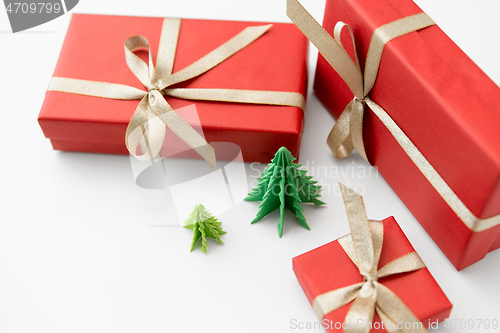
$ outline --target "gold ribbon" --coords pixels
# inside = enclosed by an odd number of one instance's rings
[[[475,232],[480,232],[500,224],[500,215],[482,219],[474,215],[460,199],[385,110],[372,100],[368,96],[375,83],[384,47],[390,40],[435,24],[426,13],[421,13],[400,19],[377,28],[372,35],[366,59],[364,77],[361,71],[355,45],[352,29],[346,24],[338,21],[334,29],[334,38],[305,10],[297,0],[287,0],[287,14],[294,23],[317,48],[324,57],[343,79],[351,90],[355,97],[346,107],[328,136],[327,143],[337,159],[347,157],[354,149],[368,162],[363,142],[362,126],[365,104],[369,107],[387,128],[409,157],[444,200],[469,229]],[[352,60],[343,47],[340,36],[343,28],[347,28],[351,36],[356,61]]]
[[[164,18],[157,57],[156,69],[153,64],[151,51],[147,39],[142,36],[131,36],[125,42],[125,53],[127,66],[145,87],[147,91],[140,90],[126,85],[59,77],[52,77],[48,90],[112,99],[131,100],[141,100],[128,125],[125,138],[126,145],[129,152],[141,161],[147,161],[158,155],[164,140],[166,129],[165,125],[190,146],[215,169],[216,165],[215,152],[211,145],[173,110],[163,96],[170,96],[183,99],[291,106],[305,109],[305,99],[302,94],[293,92],[222,89],[198,89],[168,88],[168,87],[201,75],[219,64],[263,35],[272,25],[248,27],[234,37],[192,64],[176,73],[172,73],[180,27],[182,19]],[[147,49],[149,54],[149,65],[133,53],[135,49]],[[139,144],[146,147],[146,151],[141,155],[136,154]]]
[[[390,275],[415,271],[426,267],[416,252],[412,252],[390,262],[378,270],[378,265],[383,244],[384,231],[382,221],[368,221],[362,197],[358,194],[344,185],[340,184],[351,232],[352,233],[337,240],[364,278],[364,282],[354,284],[319,295],[313,301],[313,308],[320,321],[327,314],[347,304],[352,303],[344,321],[347,325],[343,332],[350,333],[366,333],[370,331],[375,310],[383,322],[388,332],[402,332],[406,333],[427,332],[421,322],[396,294],[379,282],[378,279]],[[407,323],[411,324],[411,328],[407,329]]]

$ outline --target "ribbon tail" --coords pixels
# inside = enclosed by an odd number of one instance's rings
[[[362,130],[364,110],[364,104],[355,97],[346,107],[338,119],[331,131],[327,139],[327,143],[330,149],[336,158],[344,158],[350,155],[354,149],[369,163],[364,147]]]
[[[204,159],[211,165],[214,170],[216,169],[216,161],[215,152],[212,146],[206,141],[204,137],[195,130],[174,111],[159,92],[154,90],[150,92],[154,97],[154,102],[150,102],[154,113],[168,128],[193,149]]]
[[[302,94],[294,92],[272,91],[247,90],[231,89],[201,89],[179,88],[170,89],[168,88],[163,90],[167,96],[189,100],[196,100],[217,101],[237,103],[242,103],[261,104],[300,107],[303,111],[305,108],[305,99]]]
[[[352,143],[355,149],[363,159],[365,159],[370,165],[370,163],[367,157],[364,145],[363,134],[363,125],[364,107],[364,103],[356,99],[355,100],[353,110],[351,114],[349,126]]]
[[[345,318],[345,322],[349,325],[344,331],[346,333],[369,333],[371,330],[377,297],[377,289],[369,282],[365,282],[358,295],[351,306]]]
[[[125,138],[125,142],[129,153],[141,161],[148,161],[154,159],[159,153],[163,144],[165,133],[165,124],[157,117],[150,117],[149,102],[149,95],[146,95],[140,102],[127,127]],[[141,155],[137,155],[137,149],[139,145],[147,147],[147,151],[142,151]],[[144,142],[144,146],[140,144]]]
[[[321,321],[324,317],[324,316],[331,312],[336,310],[341,307],[352,302],[357,296],[361,287],[363,286],[363,283],[359,283],[331,291],[320,295],[315,298],[312,305],[315,313]]]
[[[404,327],[399,330],[405,333],[427,333],[427,332],[422,323],[405,304],[400,298],[389,289],[381,284],[377,283],[377,301],[378,313],[383,312],[385,316],[389,317],[392,323],[396,323]]]
[[[356,101],[352,100],[346,107],[338,119],[331,131],[327,139],[327,143],[330,149],[336,158],[344,158],[348,156],[354,149],[354,147],[350,133],[350,119],[353,112],[352,110]]]
[[[401,333],[401,332],[397,327],[397,323],[393,322],[378,306],[376,306],[376,310],[379,317],[383,323],[383,327],[387,332],[392,333]]]

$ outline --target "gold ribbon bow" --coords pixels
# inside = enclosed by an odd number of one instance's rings
[[[365,104],[369,107],[387,128],[406,153],[430,183],[450,207],[469,229],[475,232],[479,232],[500,224],[500,215],[482,219],[474,215],[460,199],[385,110],[372,100],[368,96],[375,83],[384,47],[390,40],[435,24],[425,12],[402,18],[377,28],[372,35],[365,64],[364,76],[361,71],[355,45],[352,29],[343,22],[338,22],[334,29],[334,38],[309,14],[297,0],[287,0],[287,15],[312,43],[317,47],[319,51],[346,83],[355,97],[346,107],[328,136],[327,142],[335,157],[342,158],[347,156],[355,149],[368,162],[363,142],[362,126]],[[347,28],[351,36],[356,61],[352,60],[343,47],[340,36],[343,28]]]
[[[388,332],[402,332],[406,333],[427,332],[420,321],[398,296],[377,280],[390,275],[414,271],[426,267],[416,252],[412,252],[390,262],[378,270],[378,265],[383,244],[384,231],[382,221],[368,221],[362,197],[351,189],[340,184],[349,223],[351,234],[341,237],[338,241],[354,264],[358,267],[360,273],[364,278],[364,282],[358,283],[322,294],[316,297],[313,302],[313,308],[320,321],[327,314],[347,304],[353,302],[344,320],[347,325],[343,332],[350,333],[366,333],[370,331],[374,313],[376,310]]]
[[[147,39],[142,36],[131,36],[125,42],[125,53],[127,66],[145,87],[147,91],[140,90],[126,85],[58,77],[52,77],[48,90],[112,99],[131,100],[140,99],[140,102],[128,125],[125,138],[126,145],[129,152],[141,161],[147,161],[157,156],[163,143],[167,126],[209,163],[215,170],[216,166],[215,152],[211,145],[176,113],[167,102],[163,96],[170,96],[183,99],[291,106],[305,108],[305,99],[302,94],[293,92],[222,89],[197,89],[173,88],[168,87],[188,80],[203,74],[250,44],[264,34],[272,25],[248,27],[231,39],[189,66],[173,74],[172,71],[181,23],[181,19],[164,18],[157,57],[156,69],[153,64],[151,51]],[[135,49],[147,49],[149,56],[149,65],[133,53]],[[141,155],[136,155],[137,149],[142,142],[148,149]]]

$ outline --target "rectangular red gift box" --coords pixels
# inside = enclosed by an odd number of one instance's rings
[[[435,25],[394,39],[385,46],[376,82],[369,96],[387,112],[473,214],[482,219],[500,214],[500,138],[497,133],[500,126],[500,88],[482,72],[438,26]],[[363,126],[364,142],[368,158],[456,268],[460,270],[482,259],[487,253],[500,247],[500,224],[480,232],[474,232],[461,221],[410,159],[375,114],[366,108]],[[336,22],[342,21],[350,25],[354,32],[359,59],[363,68],[370,40],[375,29],[392,21],[423,12],[412,0],[327,0],[323,26],[332,36]],[[317,96],[336,119],[353,97],[348,87],[326,60],[320,55],[318,61],[314,87]]]
[[[358,269],[348,256],[337,240],[301,255],[293,258],[293,270],[307,298],[311,304],[316,297],[327,292],[362,282],[363,278]],[[422,323],[423,327],[436,326],[436,322],[443,322],[451,314],[452,305],[426,267],[412,272],[397,274],[381,278],[378,281],[397,295]],[[389,262],[414,251],[412,246],[392,216],[382,221],[384,228],[384,236],[382,250],[378,268],[380,269]],[[340,326],[345,322],[346,315],[352,304],[352,302],[328,314],[320,322],[327,332],[343,331]],[[375,311],[371,332],[387,332],[382,326],[380,318]]]
[[[123,84],[146,90],[126,65],[123,42],[130,36],[141,35],[148,39],[155,63],[163,18],[73,14],[53,76]],[[214,68],[199,76],[170,88],[219,88],[297,92],[306,96],[307,86],[307,53],[308,41],[293,24],[275,23],[264,35]],[[200,101],[190,101],[166,97],[169,104],[175,109],[195,104],[198,112],[205,137],[209,142],[233,142],[241,148],[244,161],[268,162],[281,146],[286,146],[296,157],[299,151],[303,126],[303,111],[296,107],[261,105]],[[48,91],[38,119],[45,136],[50,139],[54,149],[60,150],[117,154],[128,154],[125,144],[125,134],[127,125],[139,102],[107,99],[53,91]],[[230,39],[249,26],[265,25],[267,23],[182,19],[173,73],[191,64]]]

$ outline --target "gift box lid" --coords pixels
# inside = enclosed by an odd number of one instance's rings
[[[364,281],[356,266],[345,252],[340,243],[336,240],[303,254],[293,258],[293,270],[307,298],[311,304],[316,297],[324,293]],[[419,270],[407,273],[402,273],[380,278],[378,282],[384,285],[396,294],[425,326],[437,320],[442,321],[448,317],[452,309],[452,305],[426,267]],[[384,228],[384,235],[382,251],[378,267],[382,267],[391,261],[414,251],[412,246],[393,217],[389,217],[382,221]],[[352,302],[325,316],[328,321],[343,323]],[[373,322],[380,321],[376,314]],[[379,330],[371,330],[376,333]]]
[[[500,214],[500,139],[497,132],[500,127],[500,89],[438,26],[435,25],[391,40],[384,49],[376,83],[369,97],[383,107],[474,215],[481,218],[486,218]],[[339,20],[349,24],[354,31],[357,51],[363,68],[370,40],[374,30],[380,26],[404,17],[423,12],[412,0],[327,0],[323,27],[332,35],[334,26]],[[328,91],[330,96],[321,100],[337,117],[352,98],[352,93],[324,58],[320,56],[316,75],[315,90],[323,94]],[[364,140],[371,163],[377,165],[376,154],[372,152],[374,143]]]
[[[146,90],[126,65],[123,44],[126,38],[135,35],[143,35],[148,39],[155,63],[163,18],[73,14],[53,76],[125,84],[142,90]],[[297,92],[306,95],[307,83],[307,40],[293,24],[275,23],[265,34],[236,54],[202,75],[172,87],[193,88],[219,88]],[[236,142],[244,150],[263,150],[276,151],[275,146],[288,145],[292,151],[298,152],[303,125],[303,111],[296,107],[229,103],[202,101],[190,101],[166,97],[169,104],[176,109],[192,104],[196,105],[207,140]],[[52,91],[48,91],[39,116],[39,122],[46,137],[59,141],[99,142],[105,144],[124,144],[125,129],[139,101],[114,100]],[[182,19],[173,72],[184,68],[224,43],[249,26],[263,25],[267,23]],[[146,60],[147,53],[139,51],[137,55]]]

